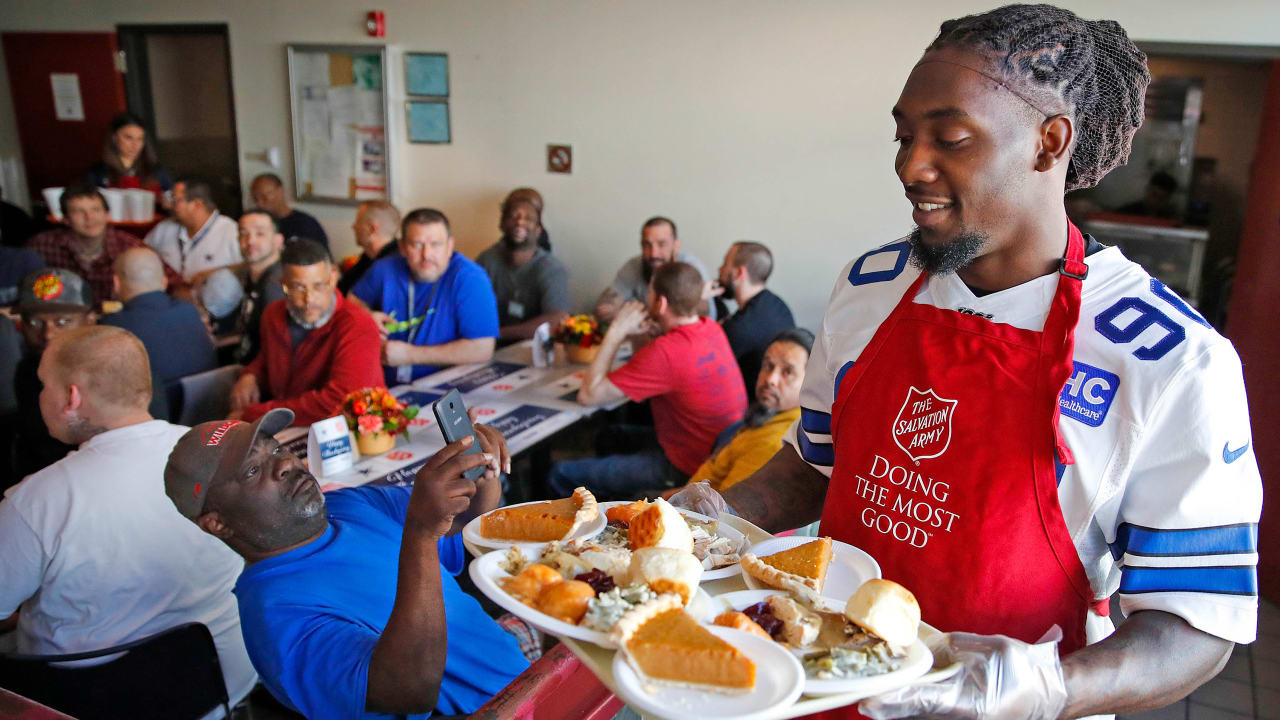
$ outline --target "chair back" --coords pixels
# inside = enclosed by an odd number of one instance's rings
[[[226,418],[230,411],[230,395],[241,369],[240,365],[234,364],[183,377],[178,382],[181,394],[178,413],[174,414],[171,422],[190,427],[204,422]]]
[[[200,623],[187,623],[130,643],[92,652],[50,656],[10,654],[0,656],[0,686],[81,720],[113,719],[156,720],[197,720],[220,705],[229,716],[228,695],[213,639],[207,627]],[[96,659],[105,661],[87,665],[83,662]]]

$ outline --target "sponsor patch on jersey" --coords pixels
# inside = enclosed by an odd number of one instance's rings
[[[931,388],[923,391],[911,386],[903,405],[893,423],[892,433],[895,443],[916,463],[923,459],[939,457],[947,450],[951,437],[951,423],[958,401],[941,398]]]
[[[1121,380],[1116,374],[1075,360],[1072,372],[1065,384],[1059,399],[1061,414],[1093,427],[1101,426],[1116,395]]]

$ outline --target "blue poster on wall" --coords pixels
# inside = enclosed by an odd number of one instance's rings
[[[407,53],[405,63],[406,95],[415,95],[445,97],[449,95],[447,64],[447,55],[434,53]]]
[[[412,100],[407,103],[408,109],[408,121],[409,141],[416,143],[451,143],[448,105],[447,101],[420,101]]]

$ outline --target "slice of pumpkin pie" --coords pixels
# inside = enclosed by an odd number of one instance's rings
[[[596,499],[584,486],[575,489],[571,497],[556,500],[532,503],[493,510],[481,518],[480,534],[486,538],[526,542],[545,542],[570,539],[580,527],[595,520],[599,513]]]
[[[683,609],[679,595],[665,594],[630,611],[620,619],[611,632],[610,638],[644,683],[681,686],[728,694],[749,693],[755,686],[756,666],[746,655],[705,628]]]
[[[741,559],[741,567],[754,578],[765,584],[778,589],[787,589],[787,581],[798,583],[820,593],[823,587],[832,555],[832,540],[827,536],[773,554],[759,557],[747,552]]]

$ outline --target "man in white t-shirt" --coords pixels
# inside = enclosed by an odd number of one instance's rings
[[[603,291],[597,301],[595,314],[602,322],[610,322],[626,302],[647,302],[649,286],[654,273],[659,267],[671,262],[683,262],[696,268],[706,284],[715,279],[697,257],[681,251],[681,242],[674,221],[662,216],[656,216],[646,220],[641,229],[641,254],[630,258],[618,270],[610,286]],[[709,284],[704,293],[703,301],[699,308],[699,314],[716,319],[713,305],[708,302],[711,292]]]
[[[773,531],[821,520],[821,533],[868,550],[888,577],[915,592],[923,620],[952,633],[943,653],[963,664],[955,678],[864,701],[859,709],[870,717],[1058,718],[1158,708],[1186,695],[1221,669],[1235,644],[1254,640],[1257,620],[1257,526],[1262,498],[1239,361],[1232,347],[1180,298],[1118,252],[1081,235],[1065,216],[1063,192],[1093,185],[1127,157],[1150,78],[1144,56],[1115,22],[1083,20],[1067,10],[1043,6],[1012,6],[947,22],[911,73],[893,110],[899,148],[895,164],[918,228],[907,238],[872,250],[845,266],[837,279],[806,374],[801,415],[789,442],[762,470],[727,491],[722,500],[745,518]],[[1112,634],[1106,602],[1116,591],[1127,620]],[[705,486],[692,486],[671,501],[719,501]]]
[[[151,376],[145,350],[138,338],[120,328],[100,326],[72,329],[58,336],[43,353],[39,373],[42,382],[41,413],[52,435],[79,448],[6,492],[0,511],[0,617],[20,611],[10,643],[20,653],[47,655],[97,650],[133,641],[187,622],[202,622],[212,633],[232,705],[244,697],[256,681],[241,634],[237,604],[231,590],[244,564],[237,554],[178,515],[165,493],[163,473],[170,451],[187,428],[152,419],[147,411],[151,396]]]
[[[195,178],[185,178],[175,183],[173,189],[173,217],[158,224],[145,238],[145,242],[160,255],[167,265],[183,276],[189,282],[196,283],[217,269],[243,262],[238,241],[238,228],[236,223],[219,212],[207,181]]]

